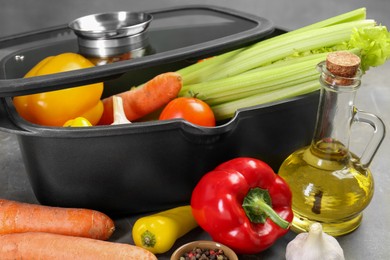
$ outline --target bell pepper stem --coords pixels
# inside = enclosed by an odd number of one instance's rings
[[[252,188],[248,193],[244,199],[242,206],[247,216],[251,222],[256,223],[265,223],[266,219],[269,218],[276,224],[285,230],[289,227],[290,223],[281,217],[273,210],[272,206],[271,198],[268,191],[260,188]]]

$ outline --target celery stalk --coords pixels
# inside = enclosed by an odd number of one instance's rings
[[[228,61],[233,57],[239,57],[241,52],[245,51],[249,47],[245,47],[240,49],[229,52],[199,63],[194,64],[178,71],[182,76],[184,85],[198,83],[207,80],[208,76],[218,71],[220,67],[219,65],[223,64]],[[293,34],[301,33],[315,29],[326,27],[333,25],[342,24],[347,22],[351,22],[355,21],[364,20],[366,16],[366,8],[360,8],[355,10],[315,23],[287,33],[289,36]],[[274,40],[283,42],[286,37],[285,34],[278,37],[276,37],[266,40],[272,46]]]
[[[263,94],[279,89],[285,89],[296,86],[302,84],[306,84],[307,82],[315,80],[317,82],[319,75],[313,71],[311,71],[306,73],[306,75],[302,75],[298,78],[286,79],[279,79],[274,82],[267,84],[263,84],[257,88],[253,88],[252,90],[235,94],[229,94],[222,96],[214,97],[206,100],[207,103],[213,106],[237,100],[246,98],[250,96],[258,95]]]
[[[276,61],[285,57],[291,55],[295,52],[302,52],[323,47],[327,47],[339,44],[350,39],[353,29],[362,27],[375,26],[375,20],[361,20],[363,21],[350,22],[313,30],[292,34],[287,33],[255,44],[241,52],[227,61],[212,70],[210,69],[201,74],[204,79],[207,72],[207,80],[210,80],[229,77],[272,62]]]
[[[318,79],[316,79],[302,84],[296,85],[286,88],[279,89],[265,93],[263,93],[245,98],[221,104],[215,106],[211,106],[216,118],[219,120],[226,119],[232,117],[237,110],[241,108],[249,107],[278,101],[290,98],[309,93],[319,89],[320,85]]]
[[[203,81],[202,75],[205,75],[205,73],[209,68],[210,67],[217,67],[224,63],[225,61],[230,59],[234,56],[242,51],[244,49],[238,49],[228,52],[224,53],[206,60],[191,65],[181,69],[177,72],[182,76],[183,81],[183,85],[186,85],[192,82],[197,81]],[[206,64],[207,66],[204,65]]]
[[[307,31],[313,29],[321,28],[343,23],[357,21],[366,19],[366,9],[367,8],[363,7],[355,10],[332,17],[306,26],[295,30],[290,32],[293,33],[299,33],[305,31]]]
[[[275,88],[284,86],[293,82],[300,83],[299,79],[306,77],[315,76],[319,73],[315,70],[315,66],[326,57],[326,52],[318,54],[297,58],[293,62],[289,61],[281,62],[276,66],[270,65],[231,77],[190,85],[185,87],[188,97],[195,93],[199,99],[206,101],[210,106],[222,102],[227,102],[233,99],[241,98],[255,94],[268,91]]]

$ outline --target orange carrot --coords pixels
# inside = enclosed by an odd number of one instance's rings
[[[127,119],[131,121],[136,120],[162,107],[178,96],[178,94],[182,86],[182,78],[177,72],[168,72],[167,73],[163,73],[155,77],[141,86],[132,88],[128,91],[116,94],[121,97],[123,101],[123,106]],[[103,99],[104,111],[99,123],[99,125],[109,125],[113,123],[113,96]]]
[[[86,209],[68,208],[54,207],[32,204],[0,199],[0,234],[18,233],[31,231],[36,232],[45,232],[66,235],[93,238],[95,239],[106,240],[111,236],[115,229],[114,221],[103,213],[93,210]]]
[[[2,260],[25,259],[76,260],[95,260],[106,259],[149,260],[153,260],[157,259],[155,255],[143,248],[128,244],[118,243],[98,240],[87,238],[61,235],[48,233],[34,232],[28,232],[26,233],[20,233],[0,235],[0,257]]]

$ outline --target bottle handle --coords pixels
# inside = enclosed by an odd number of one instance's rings
[[[384,139],[386,130],[384,122],[377,116],[373,114],[362,111],[354,107],[354,116],[353,123],[357,122],[361,123],[365,123],[371,126],[374,131],[371,139],[365,148],[360,158],[361,166],[365,168],[368,168],[381,144]]]

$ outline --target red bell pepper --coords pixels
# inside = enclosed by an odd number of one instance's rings
[[[194,188],[191,199],[191,205],[193,214],[200,227],[210,234],[213,240],[229,246],[239,254],[253,254],[258,253],[268,248],[280,237],[287,233],[293,218],[292,205],[292,196],[290,188],[284,180],[274,173],[271,167],[259,160],[251,158],[241,157],[223,163],[212,171],[205,174]]]

